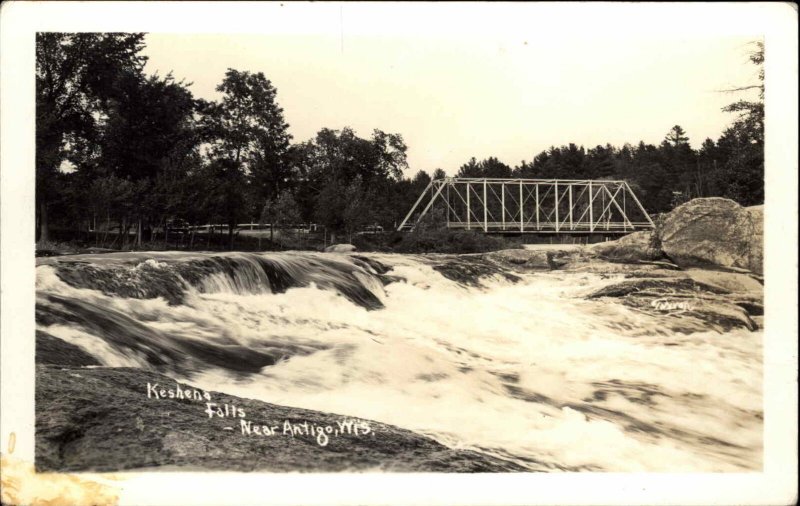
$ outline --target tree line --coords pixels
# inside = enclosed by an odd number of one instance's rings
[[[351,128],[320,130],[312,139],[295,143],[278,102],[277,89],[263,73],[228,69],[216,89],[221,96],[216,102],[193,97],[189,84],[172,76],[146,75],[145,33],[38,33],[36,43],[36,204],[37,240],[49,242],[52,231],[93,231],[94,239],[120,247],[140,245],[168,232],[168,224],[179,220],[192,225],[227,223],[228,244],[233,247],[235,225],[243,222],[282,225],[314,222],[334,234],[351,234],[371,224],[393,229],[432,179],[446,176],[442,168],[405,177],[407,147],[401,135],[376,129],[367,137],[358,136]],[[700,196],[725,196],[747,205],[763,203],[763,70],[760,74],[759,101],[737,101],[725,109],[739,115],[718,140],[707,139],[699,149],[692,149],[681,126],[673,127],[659,146],[647,144],[585,148],[574,144],[551,148],[512,168],[494,157],[479,161],[473,158],[458,169],[458,177],[511,177],[628,180],[649,212],[663,212],[683,201]],[[749,59],[758,66],[763,64],[763,45],[758,44]]]

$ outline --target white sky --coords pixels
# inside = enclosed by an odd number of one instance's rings
[[[707,136],[716,139],[734,117],[720,109],[735,98],[717,90],[755,82],[755,67],[747,62],[748,42],[761,36],[742,29],[724,30],[725,14],[741,6],[704,4],[702,12],[685,5],[589,4],[396,4],[355,4],[292,4],[253,13],[248,26],[261,26],[258,33],[194,34],[190,33],[150,33],[147,37],[148,72],[172,73],[191,82],[194,95],[212,100],[219,97],[214,90],[228,67],[264,73],[275,85],[295,142],[306,141],[322,128],[353,127],[359,135],[368,136],[374,128],[402,134],[408,146],[409,173],[441,167],[451,174],[472,156],[481,159],[492,155],[513,166],[551,146],[575,142],[588,148],[598,144],[659,143],[674,124],[682,125],[696,148]],[[706,30],[683,29],[682,18],[707,16]],[[221,22],[218,32],[228,31]]]

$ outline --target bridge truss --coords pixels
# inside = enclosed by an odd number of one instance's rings
[[[398,231],[412,231],[425,219],[440,221],[452,229],[479,230],[488,233],[585,234],[591,233],[624,234],[635,231],[654,228],[654,223],[626,181],[612,180],[588,180],[469,178],[447,177],[431,181],[398,227]]]

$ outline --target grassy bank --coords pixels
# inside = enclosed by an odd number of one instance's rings
[[[101,236],[95,237],[84,232],[79,234],[61,230],[53,234],[53,241],[37,244],[37,256],[45,256],[113,251],[231,251],[284,251],[289,250],[312,251],[322,251],[331,244],[330,236],[322,232],[303,233],[277,232],[272,242],[267,235],[259,237],[245,233],[234,234],[232,249],[227,234],[198,234],[194,237],[177,235],[165,240],[144,241],[138,246],[133,235],[124,241],[119,236],[110,240]],[[529,234],[516,236],[488,235],[478,230],[454,230],[443,228],[422,228],[412,232],[389,232],[347,235],[340,234],[335,243],[351,243],[361,252],[381,252],[415,254],[432,253],[469,254],[521,248],[526,244],[568,244],[598,241],[602,238],[558,236],[551,235],[539,236]]]
[[[162,236],[154,240],[144,240],[138,245],[135,235],[123,236],[109,236],[101,233],[96,235],[83,232],[78,233],[68,230],[56,230],[51,233],[51,240],[44,243],[40,241],[36,244],[37,256],[45,256],[113,251],[231,251],[324,250],[325,238],[322,233],[316,234],[287,233],[277,234],[272,241],[266,236],[260,237],[243,233],[234,234],[232,247],[227,233],[197,234],[193,237],[189,234],[181,235],[177,234],[170,236],[166,241]]]
[[[105,241],[93,236],[71,234],[66,230],[53,235],[54,241],[37,244],[37,256],[45,256],[113,251],[159,251],[168,250],[191,251],[268,251],[298,250],[323,251],[331,239],[322,233],[284,233],[270,241],[267,237],[260,238],[243,234],[234,235],[232,249],[227,234],[198,235],[194,238],[177,236],[169,240],[144,241],[137,245],[133,236],[126,240]],[[349,237],[341,235],[337,242],[354,244],[358,251],[367,252],[425,253],[477,253],[522,247],[520,238],[510,238],[484,234],[478,231],[460,231],[444,229],[428,229],[412,232],[388,232],[373,234],[355,234]]]
[[[401,253],[478,253],[508,249],[522,248],[521,242],[494,235],[488,235],[475,231],[452,230],[441,228],[407,232],[393,232],[381,234],[363,235],[354,236],[352,242],[359,251],[375,251]]]

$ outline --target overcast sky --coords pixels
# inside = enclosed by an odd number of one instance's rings
[[[360,136],[368,136],[374,128],[402,134],[408,146],[410,172],[442,168],[452,174],[471,157],[495,156],[512,166],[551,146],[572,142],[586,146],[646,142],[658,144],[674,124],[682,125],[695,148],[707,137],[717,138],[734,117],[720,109],[735,98],[718,90],[755,82],[755,67],[747,62],[748,43],[759,34],[714,32],[715,23],[724,23],[724,16],[710,17],[708,31],[681,31],[680,17],[694,15],[688,8],[673,5],[671,11],[628,4],[583,9],[550,5],[510,4],[379,5],[371,4],[287,4],[286,8],[270,10],[260,34],[150,33],[147,37],[148,72],[172,73],[188,81],[196,97],[218,99],[214,89],[228,68],[264,73],[273,83],[295,142],[306,141],[323,127],[338,129],[350,125]]]

